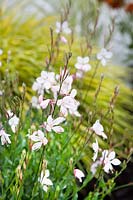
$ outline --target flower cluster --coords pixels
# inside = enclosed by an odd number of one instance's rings
[[[63,70],[59,76],[57,73],[57,75],[53,72],[48,72],[42,71],[41,74],[41,76],[37,78],[32,87],[33,90],[36,91],[39,96],[38,99],[36,96],[32,97],[32,106],[38,108],[36,109],[43,108],[41,109],[46,109],[49,104],[53,106],[55,102],[59,92],[59,95],[63,98],[59,98],[58,96],[57,106],[60,108],[60,112],[65,118],[68,114],[74,115],[80,117],[80,115],[78,111],[77,110],[80,104],[75,98],[75,97],[77,93],[76,89],[72,89],[72,86],[73,80],[72,76],[68,74],[68,71],[65,72],[67,75],[63,81],[64,82],[60,83],[60,78],[65,75]],[[46,93],[48,94],[52,93],[53,95],[53,99],[47,98],[49,99],[43,99],[43,95]],[[61,83],[61,88],[60,86]]]
[[[94,175],[95,174],[98,166],[102,166],[104,171],[107,173],[112,172],[113,172],[113,166],[111,165],[120,165],[121,161],[120,160],[115,158],[115,152],[113,151],[107,150],[103,150],[103,152],[100,147],[99,146],[98,141],[96,138],[96,142],[92,144],[92,149],[93,147],[94,153],[93,158],[92,158],[94,162],[91,167],[91,171]],[[90,129],[91,130],[93,131],[98,135],[103,137],[103,139],[107,139],[107,137],[103,131],[104,131],[103,127],[100,123],[98,119]],[[99,159],[97,159],[99,151],[100,152],[102,151],[102,155]]]
[[[17,129],[17,127],[19,123],[19,118],[15,115],[9,110],[7,110],[7,115],[8,123],[13,133],[15,133]],[[7,134],[2,125],[1,123],[0,126],[0,130],[1,144],[3,145],[7,144],[11,144],[11,141],[9,137],[12,135],[8,134]]]
[[[41,74],[41,76],[37,78],[32,87],[33,90],[38,92],[38,94],[42,94],[43,96],[44,92],[44,91],[48,93],[49,93],[49,91],[55,84],[56,86],[55,73],[53,72],[42,71]]]
[[[48,140],[44,135],[52,133],[56,133],[60,134],[64,132],[64,129],[60,124],[64,122],[65,121],[68,114],[80,117],[80,113],[78,112],[78,108],[80,104],[75,98],[75,97],[77,93],[76,89],[72,89],[73,78],[74,77],[69,74],[67,69],[61,70],[61,71],[59,75],[54,73],[55,72],[49,72],[43,71],[41,72],[41,76],[37,78],[35,82],[33,84],[32,89],[37,92],[37,96],[32,97],[32,106],[35,108],[44,110],[48,107],[50,107],[50,112],[45,121],[39,126],[44,130],[38,130],[33,132],[32,134],[28,135],[29,139],[33,142],[32,147],[32,151],[39,150],[43,145],[43,148],[46,144],[47,146]],[[44,174],[43,171],[45,170],[42,170],[40,179],[39,180],[42,186],[44,191],[47,192],[49,186],[53,184],[51,180],[49,178],[48,180],[49,174],[49,170],[46,169]],[[82,173],[81,173],[77,170],[76,169],[74,173],[77,177],[81,176],[79,177],[84,177]],[[56,109],[56,113],[57,117],[55,119],[54,115],[55,107]],[[50,96],[50,98],[45,97]],[[53,97],[52,99],[51,97],[52,95]]]

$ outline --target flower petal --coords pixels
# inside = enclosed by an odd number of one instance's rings
[[[82,182],[82,178],[86,176],[84,174],[81,170],[77,169],[74,169],[74,176],[79,179],[80,182]]]
[[[55,131],[56,133],[60,133],[64,132],[64,130],[61,126],[56,126],[52,128],[54,132]]]
[[[115,152],[113,151],[111,152],[110,152],[108,156],[109,160],[113,160],[115,157]]]
[[[42,142],[38,142],[34,144],[33,143],[32,150],[32,151],[37,150],[39,150],[41,148],[42,144]]]
[[[46,178],[44,178],[42,183],[45,185],[49,185],[47,186],[52,185],[53,185],[52,181],[50,179]]]
[[[53,125],[57,125],[61,123],[66,120],[64,117],[59,117],[54,120],[53,121]]]
[[[40,104],[40,106],[44,109],[46,109],[50,101],[50,99],[49,99],[42,101]]]
[[[53,124],[53,120],[52,115],[49,115],[47,119],[47,123],[49,124]]]
[[[122,162],[118,159],[114,159],[110,162],[114,165],[120,165],[121,163]]]

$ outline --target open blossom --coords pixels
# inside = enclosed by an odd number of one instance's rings
[[[29,137],[32,141],[37,142],[33,144],[32,148],[33,152],[35,150],[39,150],[43,144],[45,146],[48,142],[47,138],[45,137],[43,132],[40,130],[36,131],[34,131],[32,135],[29,135]]]
[[[77,91],[74,89],[73,89],[70,94],[57,101],[57,104],[60,108],[60,112],[66,117],[68,115],[68,111],[71,115],[74,115],[80,117],[80,115],[78,111],[77,111],[79,104],[79,102],[75,100],[75,95],[76,97]]]
[[[91,65],[89,63],[89,57],[82,57],[78,56],[77,59],[77,63],[75,65],[76,68],[81,71],[86,72],[90,70],[91,69]]]
[[[11,144],[11,142],[9,136],[11,136],[4,131],[6,130],[1,129],[3,130],[0,130],[1,144],[3,145],[7,144]]]
[[[68,22],[66,21],[62,22],[64,23],[56,22],[56,33],[60,33],[61,32],[65,34],[70,34],[72,32],[68,25]]]
[[[47,120],[48,121],[43,123],[45,124],[41,125],[49,132],[53,131],[52,130],[57,133],[65,132],[64,131],[64,130],[61,126],[57,126],[64,121],[65,121],[65,118],[63,117],[59,117],[55,119],[53,119],[51,115],[50,115]]]
[[[40,107],[43,109],[46,109],[49,104],[51,100],[49,99],[47,99],[43,100],[43,96],[41,95],[40,95],[38,100],[39,100]]]
[[[73,81],[73,77],[69,75],[68,75],[64,81],[63,81],[60,93],[62,95],[68,95],[71,90]]]
[[[9,119],[9,124],[11,128],[14,133],[16,132],[16,129],[19,123],[19,118],[15,115]]]
[[[97,59],[100,60],[103,66],[106,66],[107,61],[110,59],[111,59],[112,55],[113,55],[112,52],[109,51],[104,48],[102,48],[100,53],[97,54]]]
[[[52,72],[42,71],[41,74],[41,76],[37,78],[32,87],[33,90],[39,92],[37,93],[43,95],[44,93],[44,89],[46,92],[50,92],[48,91],[53,87],[51,86],[56,85],[55,74],[56,73]]]
[[[115,158],[115,152],[113,151],[105,150],[102,152],[102,156],[95,162],[91,165],[91,171],[94,175],[98,167],[99,166],[103,166],[103,169],[106,173],[113,172],[113,165],[120,165],[121,161],[119,159]]]
[[[99,147],[97,139],[96,138],[96,142],[92,144],[92,149],[93,147],[94,153],[93,158],[92,158],[94,162],[97,158],[98,152],[99,151]]]
[[[120,165],[121,161],[120,160],[115,158],[115,152],[113,151],[109,152],[108,150],[104,150],[102,153],[102,157],[100,159],[103,165],[103,168],[106,173],[109,173],[111,171],[112,173],[113,169],[113,166],[111,165]]]
[[[105,139],[107,139],[107,137],[105,133],[104,134],[104,129],[102,125],[100,124],[99,120],[96,120],[96,121],[91,128],[91,130],[93,130],[97,135],[101,136]]]
[[[45,170],[45,175],[43,171],[41,173],[41,177],[39,178],[39,182],[40,182],[42,186],[44,191],[47,192],[48,188],[48,187],[53,185],[52,181],[48,178],[50,174],[48,169]]]
[[[86,176],[84,174],[81,170],[77,169],[74,169],[74,176],[79,179],[80,182],[82,182],[82,178]]]

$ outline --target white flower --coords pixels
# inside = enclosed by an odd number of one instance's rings
[[[33,152],[35,150],[39,150],[43,144],[45,146],[48,142],[47,138],[45,136],[44,138],[44,133],[40,130],[36,131],[34,131],[32,135],[29,136],[29,137],[32,141],[37,142],[33,144],[32,148]]]
[[[15,115],[9,119],[9,124],[11,128],[14,133],[16,132],[16,127],[18,126],[19,122],[19,118]]]
[[[2,66],[2,62],[0,60],[0,68]]]
[[[112,56],[113,55],[112,52],[109,51],[104,48],[102,48],[100,53],[97,54],[97,59],[101,61],[102,65],[105,66],[107,62]]]
[[[96,138],[96,142],[92,144],[92,149],[93,147],[94,153],[93,158],[92,158],[94,162],[97,158],[98,152],[99,151],[99,147],[97,139]]]
[[[59,117],[55,119],[53,119],[51,115],[47,118],[47,122],[44,122],[43,127],[49,132],[53,131],[52,130],[57,133],[65,132],[64,131],[64,130],[61,126],[57,126],[65,120],[65,118],[63,117]]]
[[[83,72],[86,72],[90,70],[91,68],[90,64],[88,64],[89,60],[89,57],[82,57],[78,56],[77,59],[77,64],[76,62],[75,67],[79,70]]]
[[[0,55],[4,54],[3,53],[3,50],[1,48],[0,50]]]
[[[121,161],[120,160],[115,158],[115,152],[114,151],[110,152],[108,150],[104,150],[102,153],[102,157],[100,159],[103,164],[103,168],[106,173],[109,173],[111,171],[112,173],[113,169],[113,166],[111,165],[120,165]]]
[[[49,176],[49,171],[47,168],[45,171],[45,176],[42,170],[41,174],[41,178],[40,176],[39,181],[40,182],[42,186],[44,191],[47,192],[49,186],[53,185],[52,181],[48,178]]]
[[[80,182],[82,182],[82,178],[86,176],[84,174],[81,170],[77,169],[74,169],[74,176],[79,179]]]
[[[39,92],[37,93],[43,95],[44,93],[44,89],[46,92],[50,92],[49,91],[52,87],[52,86],[57,84],[55,78],[55,74],[54,72],[50,72],[42,71],[41,74],[41,76],[37,78],[35,82],[33,84],[32,88],[33,90]]]
[[[32,107],[35,108],[40,109],[40,104],[39,106],[38,98],[35,96],[33,96],[31,100]]]
[[[46,109],[49,104],[51,100],[49,99],[47,99],[43,100],[43,96],[41,94],[39,97],[39,102],[40,106],[42,109]]]
[[[62,95],[68,95],[72,87],[73,77],[71,76],[67,76],[65,80],[63,82],[60,93]]]
[[[56,22],[56,33],[60,33],[61,32],[65,34],[70,34],[71,33],[71,29],[68,27],[68,23],[69,22],[65,21],[61,24],[60,22]]]
[[[68,111],[71,115],[74,115],[80,117],[80,115],[78,111],[77,111],[79,104],[79,102],[74,99],[77,93],[78,92],[74,89],[73,89],[70,94],[71,95],[68,95],[57,101],[57,105],[60,107],[60,111],[65,117],[68,115]]]
[[[11,135],[7,134],[3,129],[1,131],[0,129],[0,133],[1,141],[2,145],[8,144],[12,144],[11,143],[9,136]]]
[[[107,139],[107,137],[105,133],[104,132],[103,126],[100,124],[99,120],[96,120],[96,121],[91,128],[91,130],[93,130],[97,135],[101,136],[105,139]]]

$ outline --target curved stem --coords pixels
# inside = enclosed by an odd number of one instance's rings
[[[133,182],[130,183],[126,184],[125,184],[117,187],[112,190],[113,191],[119,190],[125,188],[133,186]]]
[[[99,66],[99,61],[98,61],[95,68],[93,73],[89,82],[88,88],[84,97],[83,100],[85,100],[88,95],[89,90],[90,92],[90,87],[94,78],[95,78],[97,71],[97,70]]]

